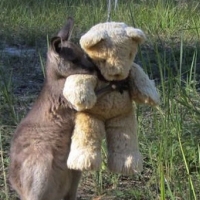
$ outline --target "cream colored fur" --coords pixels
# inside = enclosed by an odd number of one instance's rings
[[[64,96],[66,97],[68,101],[72,103],[72,105],[77,111],[81,111],[83,110],[92,108],[96,102],[97,99],[95,93],[94,89],[95,89],[97,82],[97,77],[93,75],[81,74],[83,75],[72,75],[67,78],[63,91]]]
[[[133,63],[130,77],[130,85],[132,85],[131,95],[134,101],[138,103],[143,103],[151,105],[158,105],[160,102],[160,98],[156,88],[155,85],[154,81],[149,79],[148,75],[146,74],[140,66],[135,63]]]
[[[142,170],[142,156],[139,149],[137,134],[137,122],[135,116],[135,108],[132,101],[156,106],[159,102],[159,96],[154,83],[145,73],[139,65],[133,63],[139,44],[145,40],[145,35],[141,30],[130,27],[123,23],[111,22],[98,24],[90,29],[80,40],[81,46],[95,63],[106,80],[110,81],[115,80],[122,80],[128,77],[130,86],[128,92],[127,90],[122,93],[115,91],[109,93],[97,100],[95,95],[95,91],[107,85],[107,82],[97,79],[97,76],[91,75],[74,75],[67,78],[63,92],[65,97],[77,111],[75,125],[70,152],[67,163],[68,167],[72,169],[85,170],[96,170],[100,168],[101,164],[101,140],[106,136],[108,155],[108,168],[113,172],[125,174],[133,174]]]

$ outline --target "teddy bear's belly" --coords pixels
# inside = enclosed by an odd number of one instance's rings
[[[97,102],[95,105],[89,112],[101,117],[104,119],[108,119],[111,118],[116,117],[125,113],[126,113],[130,112],[133,105],[128,92],[126,91],[125,91],[121,94],[120,92],[114,91],[104,96],[97,100]]]

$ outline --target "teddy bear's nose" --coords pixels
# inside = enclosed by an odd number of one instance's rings
[[[114,77],[114,80],[119,80],[123,77],[122,76],[121,74],[116,74],[112,77]]]

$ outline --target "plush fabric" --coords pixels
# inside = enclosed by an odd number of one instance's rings
[[[138,45],[145,41],[145,35],[142,30],[130,27],[124,23],[116,22],[107,22],[95,25],[86,33],[80,38],[80,44],[83,49],[97,66],[101,74],[105,80],[99,79],[98,75],[81,74],[77,75],[72,75],[67,78],[65,84],[63,91],[64,96],[78,112],[76,113],[75,126],[72,138],[71,148],[67,164],[69,168],[79,170],[98,170],[101,165],[101,143],[103,138],[106,137],[108,154],[107,159],[107,164],[110,171],[127,175],[142,171],[143,163],[142,156],[139,149],[137,134],[137,123],[135,115],[135,107],[134,102],[142,103],[156,106],[159,102],[159,95],[155,86],[154,81],[150,80],[148,76],[139,65],[133,62],[138,50]],[[110,81],[118,81],[128,79],[129,85],[128,89],[122,92],[116,91],[111,92],[98,99],[95,92],[99,89],[107,86]]]

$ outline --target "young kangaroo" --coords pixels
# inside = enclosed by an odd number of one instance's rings
[[[71,136],[74,125],[74,117],[75,111],[71,109],[69,104],[62,94],[63,87],[67,76],[80,73],[93,73],[94,68],[93,64],[79,47],[69,41],[69,39],[73,25],[73,20],[69,18],[65,27],[60,31],[56,37],[52,38],[47,55],[46,76],[43,88],[38,98],[27,115],[18,126],[14,134],[11,145],[10,158],[9,179],[12,186],[17,192],[19,195],[21,200],[58,200],[62,199],[67,200],[76,200],[76,192],[81,175],[80,171],[71,170],[67,168],[66,161],[70,150]]]

